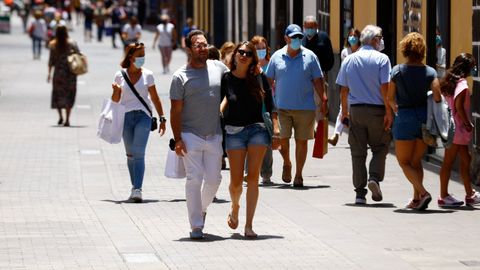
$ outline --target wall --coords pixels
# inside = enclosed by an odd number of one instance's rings
[[[377,4],[377,0],[355,0],[354,3],[354,23],[353,25],[361,31],[366,25],[371,24],[376,24],[377,10],[376,8]]]
[[[340,0],[331,0],[330,3],[330,33],[329,33],[334,53],[340,53],[343,48],[343,43],[341,46],[340,43],[340,33],[342,23],[340,21],[340,11],[341,13],[340,4]]]
[[[456,0],[451,6],[451,54],[450,60],[452,64],[457,55],[462,52],[472,52],[472,19],[473,13],[471,0]]]

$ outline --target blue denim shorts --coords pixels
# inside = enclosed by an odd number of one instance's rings
[[[265,127],[257,124],[253,124],[245,127],[239,132],[234,134],[226,134],[226,151],[231,150],[246,149],[250,145],[262,145],[266,146],[270,145],[270,141],[269,134]]]
[[[397,114],[395,117],[393,125],[393,136],[395,140],[409,140],[422,139],[422,124],[426,123],[427,115],[427,107],[417,107],[415,108],[405,108],[399,109]]]

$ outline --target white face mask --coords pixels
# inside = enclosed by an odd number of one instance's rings
[[[377,48],[378,51],[383,51],[385,48],[385,46],[383,38],[380,40],[380,43]]]

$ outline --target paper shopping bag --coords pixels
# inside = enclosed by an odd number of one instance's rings
[[[322,118],[318,123],[316,133],[314,144],[313,153],[313,157],[322,159],[326,154],[327,154],[328,150],[328,118]]]
[[[176,151],[168,150],[167,158],[165,168],[165,176],[168,178],[184,178],[186,177],[186,173],[183,158],[179,156],[174,152]]]

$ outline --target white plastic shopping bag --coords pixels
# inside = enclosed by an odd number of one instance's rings
[[[97,136],[107,142],[112,144],[116,144],[121,142],[123,131],[125,112],[125,108],[124,106],[109,99],[108,100],[104,100],[102,112],[101,111],[97,132]]]
[[[186,173],[183,158],[179,156],[174,152],[176,151],[168,150],[166,163],[165,168],[165,176],[169,178],[184,178],[186,177]]]

